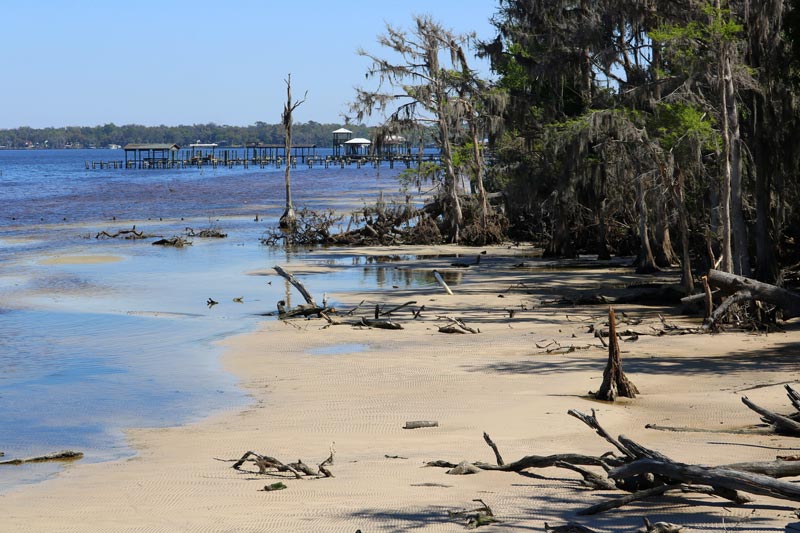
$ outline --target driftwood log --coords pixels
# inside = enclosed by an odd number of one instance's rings
[[[414,421],[407,421],[403,427],[403,429],[416,429],[423,428],[438,427],[439,425],[438,421],[424,420],[418,420]]]
[[[800,394],[788,384],[784,385],[791,403],[795,409],[794,413],[787,415],[782,415],[760,406],[749,400],[746,396],[742,396],[741,401],[749,408],[760,415],[761,419],[766,423],[771,425],[777,433],[800,437],[800,405]]]
[[[13,459],[0,461],[0,465],[18,465],[30,463],[37,463],[53,461],[74,461],[83,458],[84,453],[70,450],[63,450],[65,451],[56,452],[44,455],[20,459]]]
[[[288,281],[300,292],[307,304],[317,307],[319,307],[312,296],[302,283],[294,277],[295,276],[288,272],[278,265],[273,266],[273,268],[279,275]]]
[[[174,236],[169,238],[162,238],[152,242],[152,245],[161,246],[180,248],[192,245],[192,242],[180,236]]]
[[[453,295],[452,291],[441,275],[437,270],[433,270],[433,274],[435,278],[441,287],[446,291],[448,295]]]
[[[795,501],[800,501],[800,486],[794,483],[783,481],[764,475],[741,471],[723,467],[711,467],[696,465],[691,465],[668,461],[644,458],[615,468],[608,473],[609,477],[622,479],[649,473],[657,475],[687,483],[697,483],[739,491]]]
[[[784,320],[800,316],[800,294],[749,278],[711,269],[708,275],[709,284],[719,288],[729,294],[739,294],[738,300],[750,299],[757,300],[772,304],[782,309]]]

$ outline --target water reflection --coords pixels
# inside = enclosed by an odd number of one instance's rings
[[[364,280],[368,282],[374,282],[377,287],[384,288],[388,286],[408,288],[424,287],[438,285],[438,283],[431,269],[423,269],[401,268],[389,266],[377,266],[375,267],[364,267],[362,270]],[[458,285],[462,282],[463,275],[462,271],[443,270],[438,272],[448,285]]]

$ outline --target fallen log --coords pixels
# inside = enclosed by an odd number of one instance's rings
[[[614,462],[612,458],[600,458],[578,454],[566,453],[546,456],[530,455],[513,462],[502,465],[497,465],[480,462],[474,462],[472,465],[482,470],[498,471],[519,473],[530,468],[544,468],[556,466],[557,462],[564,462],[577,465],[592,466],[605,466],[609,461]],[[427,462],[425,466],[445,468],[453,468],[459,464],[446,461],[438,460]]]
[[[754,297],[750,290],[740,290],[729,296],[706,318],[707,322],[704,326],[705,329],[712,329],[718,321],[723,318],[729,309],[736,304],[752,300],[754,299]]]
[[[741,291],[750,291],[751,298],[775,305],[783,310],[783,318],[787,319],[800,316],[800,294],[772,285],[748,278],[712,269],[708,275],[709,283],[731,294]]]
[[[772,478],[768,476],[721,467],[711,467],[678,463],[652,459],[640,459],[617,467],[609,471],[609,476],[620,480],[647,473],[662,476],[677,481],[688,483],[695,483],[766,496],[794,501],[800,501],[800,485]]]
[[[434,427],[438,427],[439,425],[438,421],[422,420],[416,421],[407,421],[402,429],[414,429]]]
[[[299,317],[303,317],[306,318],[312,315],[322,316],[325,313],[332,309],[328,307],[309,305],[300,305],[292,309],[287,309],[285,306],[286,302],[283,300],[277,301],[278,318],[282,320]]]
[[[734,463],[722,466],[725,468],[758,474],[776,478],[793,477],[800,476],[800,461],[794,460],[778,459],[774,461]]]
[[[180,248],[192,245],[192,242],[183,238],[179,236],[175,236],[170,238],[162,238],[152,242],[152,245],[173,247]]]
[[[0,461],[0,465],[18,465],[30,463],[38,463],[52,461],[74,461],[83,458],[84,453],[70,450],[66,450],[38,456],[20,459],[13,459]]]
[[[746,396],[742,396],[741,400],[746,406],[760,415],[763,421],[772,425],[778,433],[786,434],[796,436],[800,436],[800,424],[792,419],[761,407],[749,400]]]
[[[307,304],[317,307],[317,304],[312,296],[300,281],[295,278],[292,274],[288,272],[278,265],[273,266],[273,268],[279,275],[288,281],[298,290],[305,300]]]

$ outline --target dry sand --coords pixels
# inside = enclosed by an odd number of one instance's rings
[[[237,375],[253,400],[245,411],[224,413],[185,427],[129,431],[137,457],[113,463],[70,465],[58,478],[0,496],[0,531],[72,532],[195,531],[313,531],[370,532],[420,530],[463,531],[463,521],[448,517],[447,511],[473,506],[473,499],[482,498],[503,522],[481,531],[544,531],[544,524],[576,520],[602,531],[634,531],[643,516],[684,524],[693,531],[782,531],[786,524],[797,522],[793,503],[763,498],[743,508],[710,496],[662,497],[594,517],[576,518],[574,512],[610,495],[583,489],[572,471],[550,469],[524,474],[488,472],[467,476],[449,476],[443,469],[422,467],[425,460],[494,460],[481,435],[487,430],[508,462],[526,455],[570,452],[601,454],[610,446],[565,411],[594,409],[611,434],[625,434],[680,461],[711,464],[770,459],[800,451],[800,440],[772,435],[722,433],[718,431],[749,426],[759,421],[738,399],[743,394],[768,407],[785,412],[789,406],[780,384],[799,380],[796,356],[800,333],[791,323],[784,334],[756,335],[737,333],[709,336],[642,337],[622,344],[625,369],[642,392],[639,398],[606,405],[586,398],[586,392],[598,388],[607,353],[601,348],[580,349],[570,353],[548,353],[538,346],[585,346],[596,343],[586,325],[601,320],[606,307],[540,307],[541,301],[602,285],[618,286],[642,280],[625,270],[551,269],[513,267],[525,259],[502,256],[528,250],[495,248],[475,267],[461,270],[461,282],[450,297],[435,285],[418,291],[400,286],[369,294],[339,295],[346,308],[361,301],[394,305],[413,299],[427,308],[418,321],[405,310],[397,316],[406,329],[396,331],[357,329],[347,326],[324,327],[324,321],[265,322],[258,331],[226,341],[225,368]],[[272,493],[258,490],[277,479],[232,470],[230,461],[250,449],[291,462],[297,459],[316,464],[328,456],[331,446],[335,448],[334,479],[284,481],[289,489]],[[438,334],[437,314],[459,316],[482,332],[475,335]],[[659,326],[658,309],[623,305],[617,311],[645,319],[636,329]],[[378,255],[438,252],[430,249],[370,249],[357,252]],[[404,431],[405,420],[436,419],[440,427]],[[647,423],[710,430],[697,432],[666,432],[644,429]],[[420,262],[427,268],[446,267],[453,259],[433,258]],[[404,269],[409,261],[399,261],[389,267]],[[506,309],[517,309],[512,319]]]

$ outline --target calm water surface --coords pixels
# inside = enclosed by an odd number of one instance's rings
[[[248,274],[304,258],[258,244],[258,238],[283,210],[283,169],[85,170],[83,161],[122,159],[122,151],[0,151],[0,409],[0,449],[9,457],[25,457],[69,448],[85,452],[85,461],[98,462],[132,455],[123,437],[124,428],[174,425],[197,419],[216,410],[244,405],[246,398],[237,388],[235,378],[221,370],[217,340],[250,329],[285,296],[281,279]],[[296,205],[318,208],[354,205],[397,190],[397,170],[365,168],[310,169],[299,167],[291,173]],[[428,282],[385,269],[354,266],[340,273],[308,276],[304,281],[312,292]],[[194,245],[180,250],[149,245],[150,241],[95,240],[96,233],[130,228],[133,223],[148,233],[171,236],[190,226],[199,229],[213,224],[229,234],[228,239],[194,240]],[[0,490],[47,478],[59,470],[56,464],[5,467],[0,473]],[[221,303],[208,309],[208,297]]]

